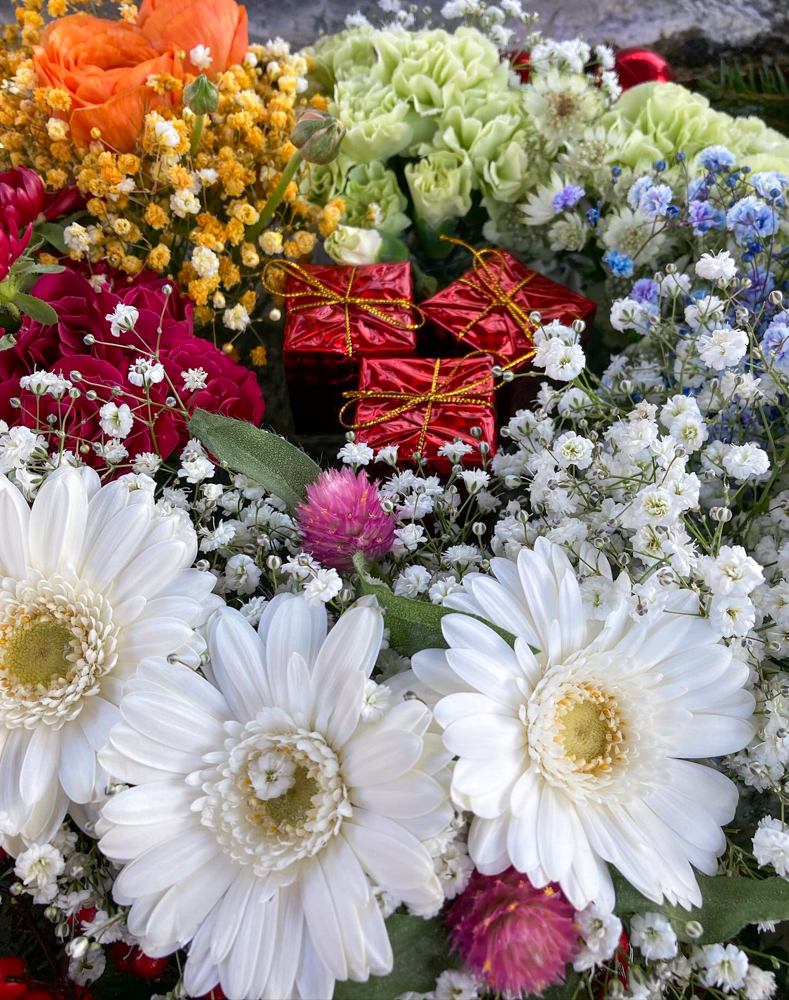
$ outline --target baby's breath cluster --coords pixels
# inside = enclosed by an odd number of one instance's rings
[[[308,59],[290,52],[290,45],[279,38],[262,45],[251,45],[240,63],[227,68],[206,84],[214,93],[213,110],[206,115],[189,92],[189,76],[152,72],[145,81],[151,109],[132,148],[119,152],[97,126],[86,142],[76,141],[72,95],[42,80],[34,65],[31,46],[39,42],[44,18],[36,0],[18,11],[18,25],[6,29],[0,53],[0,72],[6,81],[0,93],[0,165],[34,167],[50,190],[58,191],[76,184],[84,199],[85,211],[63,226],[62,247],[73,261],[104,262],[132,277],[145,268],[177,280],[194,303],[197,325],[212,325],[217,339],[231,346],[261,308],[259,278],[266,261],[273,257],[308,258],[316,244],[316,231],[330,236],[340,217],[338,202],[318,210],[301,197],[296,180],[288,184],[273,218],[262,232],[255,229],[263,208],[296,150],[289,138],[301,109],[327,106],[319,95],[306,100]],[[211,66],[210,48],[198,46],[188,55],[195,69]],[[72,6],[52,0],[47,11],[51,18],[73,13]],[[122,16],[133,25],[137,14],[132,5],[123,5]]]

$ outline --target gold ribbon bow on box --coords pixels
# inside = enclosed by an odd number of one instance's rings
[[[474,390],[492,379],[492,374],[488,374],[469,385],[451,389],[446,388],[463,362],[473,355],[457,360],[454,367],[439,386],[440,367],[442,363],[452,359],[436,359],[430,389],[425,392],[413,392],[371,389],[347,391],[342,394],[348,401],[341,407],[339,419],[342,426],[356,431],[379,425],[425,404],[425,413],[416,450],[421,453],[424,446],[434,405],[438,403],[463,403],[494,408],[493,400],[474,394]],[[362,422],[346,423],[344,416],[348,408],[360,400],[389,401],[400,404],[378,416]],[[483,354],[487,352],[473,352],[473,354]]]
[[[353,356],[353,348],[350,317],[350,306],[357,306],[383,322],[402,330],[418,330],[425,320],[421,310],[410,300],[403,298],[367,298],[351,294],[357,271],[355,266],[350,269],[347,286],[344,292],[339,292],[326,285],[299,264],[283,260],[271,260],[265,265],[261,278],[263,286],[269,294],[288,300],[303,300],[287,307],[292,312],[306,311],[319,306],[340,306],[344,308],[345,347],[348,357]],[[284,292],[271,287],[266,280],[268,269],[274,267],[310,286],[310,291]],[[416,312],[421,320],[417,323],[409,323],[391,316],[378,307],[383,305],[403,307]]]
[[[489,248],[478,251],[459,239],[442,235],[441,239],[463,247],[473,255],[473,275],[476,281],[463,277],[457,279],[460,283],[486,294],[490,300],[481,313],[471,321],[456,336],[461,340],[468,332],[472,326],[496,307],[503,307],[513,319],[527,338],[532,341],[532,336],[537,327],[530,319],[525,309],[515,301],[514,296],[537,275],[533,271],[508,291],[504,289],[498,277],[488,265],[487,260],[492,256],[498,257],[503,269],[503,257],[501,251]]]

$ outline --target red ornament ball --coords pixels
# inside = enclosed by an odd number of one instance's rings
[[[26,995],[29,983],[29,975],[26,962],[21,958],[10,956],[0,957],[0,1000],[19,1000]]]
[[[169,958],[167,957],[155,958],[147,955],[138,949],[136,949],[136,953],[131,962],[131,973],[137,977],[147,981],[156,979],[160,976],[168,964]]]
[[[619,50],[615,55],[615,69],[618,75],[621,88],[625,90],[642,83],[651,82],[671,82],[675,77],[671,66],[666,59],[654,50],[637,47],[632,47]]]
[[[23,994],[23,1000],[57,1000],[58,995],[44,987],[38,986],[31,989]]]
[[[119,972],[130,974],[132,973],[134,958],[139,949],[121,941],[118,941],[109,946],[108,951],[112,958]]]

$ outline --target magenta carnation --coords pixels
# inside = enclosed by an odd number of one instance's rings
[[[101,427],[101,407],[108,401],[128,405],[134,418],[132,430],[123,442],[129,458],[121,467],[124,472],[139,452],[156,452],[165,460],[190,437],[182,410],[166,405],[174,386],[188,414],[199,408],[259,424],[265,406],[256,375],[193,332],[191,303],[174,289],[167,296],[163,290],[166,280],[145,271],[131,280],[116,272],[102,271],[103,283],[93,284],[76,269],[68,268],[64,272],[40,277],[32,292],[52,306],[58,316],[57,324],[44,325],[26,316],[11,348],[0,352],[0,419],[40,430],[48,417],[63,434],[66,448],[80,455],[87,462],[101,469],[104,460],[94,446],[107,438]],[[19,378],[42,369],[70,378],[74,370],[82,375],[79,399],[42,397],[20,387]],[[139,358],[159,360],[167,376],[146,389],[130,379],[130,367]],[[137,309],[135,329],[113,337],[107,317],[120,303]],[[187,383],[183,373],[200,370],[202,377],[198,383]],[[2,231],[0,227],[0,276],[2,272]]]
[[[391,549],[394,539],[395,519],[383,510],[378,490],[363,470],[357,474],[347,468],[322,472],[316,482],[307,488],[308,501],[300,506],[297,513],[297,522],[302,534],[303,546],[325,565],[343,571],[352,570],[354,553],[361,552],[371,558],[381,557]]]
[[[572,904],[566,899],[557,884],[538,889],[512,867],[499,875],[487,876],[475,872],[464,891],[448,912],[447,919],[454,947],[471,971],[485,981],[490,991],[515,996],[541,995],[548,986],[563,982],[566,964],[578,953],[578,932]]]

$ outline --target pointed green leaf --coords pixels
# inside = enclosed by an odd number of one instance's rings
[[[48,222],[44,222],[36,225],[34,230],[36,235],[41,237],[47,242],[56,248],[62,253],[68,253],[68,247],[65,242],[64,229],[64,225]]]
[[[51,325],[56,324],[58,320],[58,316],[55,310],[47,303],[30,295],[18,291],[14,296],[13,301],[13,305],[21,311],[36,321],[45,325]]]
[[[385,623],[390,632],[390,644],[402,650],[408,657],[425,648],[448,648],[440,626],[444,615],[458,612],[424,601],[414,600],[396,595],[386,583],[370,575],[368,563],[362,554],[357,553],[354,563],[360,578],[360,590],[363,595],[373,594],[385,610]],[[485,622],[513,647],[515,636],[489,622]]]
[[[457,968],[459,963],[450,953],[447,931],[441,919],[425,920],[421,918],[402,914],[394,914],[385,922],[394,954],[394,969],[388,976],[370,978],[366,983],[337,982],[334,992],[334,1000],[391,1000],[408,991],[427,992],[434,990],[436,978],[447,968]]]
[[[190,433],[203,443],[210,452],[231,469],[246,476],[269,492],[279,497],[292,509],[306,498],[306,487],[316,480],[321,471],[319,466],[303,452],[285,439],[256,427],[251,423],[197,409],[189,422]]]
[[[612,868],[611,872],[616,892],[616,912],[621,915],[649,912],[660,912],[668,918],[680,940],[700,944],[711,944],[731,940],[745,925],[753,923],[789,920],[789,882],[777,876],[759,879],[742,876],[707,876],[700,873],[696,875],[702,894],[702,906],[689,910],[666,903],[657,904],[643,896]],[[704,928],[701,937],[691,938],[685,930],[689,921],[696,921]]]

